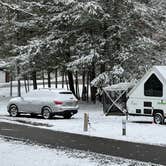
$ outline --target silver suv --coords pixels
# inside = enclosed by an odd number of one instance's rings
[[[7,109],[10,115],[10,116],[14,117],[18,116],[22,113],[27,113],[33,115],[31,116],[38,115],[42,115],[44,119],[48,119],[55,115],[59,115],[62,116],[67,119],[72,118],[70,117],[78,112],[79,105],[78,107],[78,101],[72,93],[71,91],[62,89],[39,89],[37,90],[33,90],[21,97],[16,97],[11,99],[8,104]]]

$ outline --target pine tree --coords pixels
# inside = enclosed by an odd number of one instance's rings
[[[159,31],[163,31],[163,26],[161,22],[164,18],[164,14],[158,10],[159,6],[162,8],[160,3],[155,2],[160,6],[155,5],[149,1],[141,1],[137,0],[133,1],[118,0],[116,1],[100,1],[106,13],[108,13],[109,21],[104,23],[105,34],[103,35],[105,39],[104,47],[103,47],[105,55],[104,58],[106,62],[107,70],[112,72],[107,72],[109,75],[110,79],[114,79],[114,73],[118,73],[113,71],[115,66],[122,67],[124,72],[123,75],[123,80],[130,80],[134,78],[139,78],[142,74],[141,72],[155,64],[161,64],[161,60],[160,62],[162,52],[166,51],[161,47],[160,40],[158,34]],[[154,36],[158,35],[158,40]],[[95,80],[100,80],[99,78]],[[118,76],[121,77],[121,74]],[[103,73],[104,75],[107,73]]]
[[[42,70],[47,70],[49,72],[57,68],[68,71],[70,88],[75,94],[73,75],[75,73],[82,75],[85,83],[85,73],[87,73],[88,80],[90,75],[90,81],[96,86],[100,86],[105,85],[104,82],[111,83],[139,78],[144,72],[148,68],[155,64],[164,64],[165,46],[165,27],[166,2],[163,0],[134,0],[130,1],[124,0],[89,0],[85,1],[81,0],[76,0],[72,1],[68,0],[57,1],[49,0],[41,1],[43,0],[17,0],[13,1],[9,0],[4,3],[0,1],[1,12],[0,21],[0,37],[2,40],[0,47],[0,52],[4,57],[11,56],[16,56],[16,60],[21,68],[21,75],[32,72],[35,79],[35,73]],[[92,100],[95,100],[96,89],[92,89]]]

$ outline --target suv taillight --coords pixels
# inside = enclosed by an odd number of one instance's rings
[[[62,105],[64,103],[61,101],[56,101],[55,99],[54,103],[57,105]]]

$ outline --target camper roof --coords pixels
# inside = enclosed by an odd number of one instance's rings
[[[124,91],[128,90],[128,89],[133,87],[135,85],[132,83],[125,82],[123,83],[114,84],[110,86],[108,86],[104,88],[103,89],[107,91]]]
[[[142,79],[138,81],[138,82],[128,94],[129,97],[140,84],[142,81],[150,77],[151,73],[154,73],[158,75],[162,81],[166,83],[166,66],[155,66],[149,70],[142,78]]]
[[[154,66],[154,67],[162,76],[166,81],[166,66]]]

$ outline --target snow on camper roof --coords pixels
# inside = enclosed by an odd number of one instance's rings
[[[166,66],[154,66],[154,67],[162,76],[166,81]]]
[[[146,73],[146,75],[144,75],[144,76],[136,85],[135,87],[135,83],[133,82],[128,83],[130,82],[128,82],[115,84],[110,86],[108,86],[104,88],[103,89],[103,90],[110,91],[122,91],[127,90],[131,88],[134,88],[128,93],[132,93],[137,86],[140,84],[141,80],[146,79],[144,78],[148,78],[147,77],[151,71],[157,74],[158,73],[161,78],[162,76],[162,80],[163,78],[166,84],[166,66],[154,66],[153,68]]]
[[[114,84],[110,86],[105,87],[104,90],[109,91],[123,91],[128,90],[128,89],[133,87],[134,85],[134,83],[130,83],[127,82],[123,83]]]
[[[166,83],[166,66],[154,66],[149,70],[147,71],[145,75],[141,78],[128,94],[129,97],[141,83],[142,82],[146,80],[150,77],[152,73],[157,74],[158,78],[159,76],[161,80],[165,83]]]

